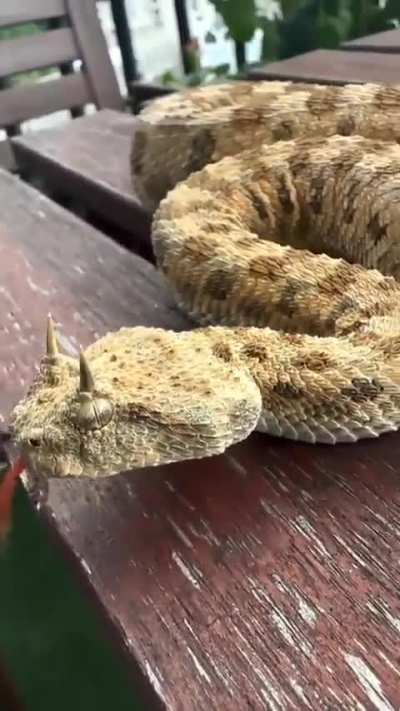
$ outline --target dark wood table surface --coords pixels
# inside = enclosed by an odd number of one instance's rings
[[[288,59],[270,63],[258,68],[251,69],[248,73],[248,79],[254,79],[289,80],[315,83],[342,85],[346,83],[361,83],[372,82],[390,84],[396,84],[400,82],[400,57],[374,52],[358,52],[339,50],[329,50],[319,49]]]
[[[74,199],[81,206],[132,236],[132,248],[149,246],[150,217],[135,196],[129,172],[129,159],[136,118],[128,113],[105,109],[82,117],[61,126],[19,136],[12,141],[18,166],[30,177],[39,177],[44,184],[65,197]]]
[[[342,44],[343,49],[357,51],[368,51],[386,53],[400,53],[400,29],[396,29],[388,30],[370,35],[347,41]]]
[[[400,434],[388,435],[376,441],[338,447],[301,445],[256,434],[219,457],[134,472],[96,482],[51,480],[48,502],[40,511],[103,617],[118,645],[125,653],[147,709],[162,708],[176,711],[316,709],[398,709],[400,705]],[[131,254],[11,175],[0,172],[0,253],[2,272],[0,287],[0,409],[2,421],[25,390],[43,350],[45,318],[49,309],[62,327],[62,346],[71,353],[107,331],[125,325],[144,324],[183,329],[187,323],[174,307],[160,277],[151,265]]]

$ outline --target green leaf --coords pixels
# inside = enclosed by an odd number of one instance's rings
[[[337,13],[333,14],[329,14],[322,9],[320,13],[316,24],[318,45],[324,48],[329,48],[333,49],[339,47],[341,43],[347,38],[351,23],[351,15],[344,5],[342,1],[336,4]],[[332,10],[332,5],[325,0],[325,5]]]
[[[318,43],[322,48],[333,49],[337,48],[340,44],[341,40],[341,36],[335,23],[330,17],[326,15],[318,21],[317,25],[317,29]]]
[[[340,12],[342,4],[341,0],[321,0],[321,10],[326,14],[330,16],[337,16]]]
[[[279,23],[280,47],[280,58],[287,58],[318,48],[318,39],[317,24],[320,8],[319,0],[310,0],[306,4],[302,4],[294,14]]]
[[[224,64],[217,65],[213,67],[212,66],[212,71],[218,76],[223,76],[228,74],[230,70],[230,66],[229,63],[222,63]]]
[[[210,0],[216,10],[222,17],[232,39],[237,42],[245,43],[251,40],[258,25],[258,21],[255,0]]]
[[[287,18],[291,16],[296,12],[304,5],[306,4],[305,0],[280,0],[281,11],[283,18]]]
[[[391,19],[395,19],[399,20],[400,18],[400,0],[387,0],[387,1],[386,5],[384,9],[386,17]]]
[[[279,33],[279,23],[277,19],[271,20],[265,17],[259,17],[259,27],[263,30],[263,34],[260,60],[265,62],[275,60],[279,55],[280,38]]]

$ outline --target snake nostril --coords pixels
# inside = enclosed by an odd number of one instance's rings
[[[35,448],[38,448],[40,445],[40,440],[37,438],[30,438],[28,439],[28,443],[31,447]]]

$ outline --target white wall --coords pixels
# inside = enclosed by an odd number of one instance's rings
[[[179,75],[182,74],[182,68],[179,39],[173,0],[125,0],[126,7],[131,33],[133,46],[139,73],[147,80],[151,80],[160,75],[166,70],[170,70]],[[109,45],[113,63],[117,72],[122,92],[125,91],[121,57],[115,31],[109,2],[99,2],[98,7],[98,13]]]
[[[173,0],[125,0],[131,29],[135,54],[137,58],[139,71],[145,79],[152,79],[160,75],[166,70],[170,70],[178,74],[182,74],[182,66],[179,36]]]

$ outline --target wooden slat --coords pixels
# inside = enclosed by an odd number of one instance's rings
[[[400,29],[394,29],[381,32],[355,39],[345,42],[341,45],[343,49],[354,51],[370,51],[384,53],[400,53]]]
[[[65,0],[68,12],[88,78],[93,96],[94,102],[98,108],[109,108],[122,110],[123,102],[116,77],[97,13],[95,0]]]
[[[42,20],[62,16],[66,14],[65,4],[64,0],[1,0],[0,7],[0,27],[4,27],[29,22],[36,20]]]
[[[400,84],[400,58],[393,55],[370,52],[355,52],[336,50],[316,50],[289,59],[271,63],[248,72],[248,78],[254,80],[258,79],[287,80],[314,83],[342,85],[346,83],[363,83],[372,82],[390,84]]]
[[[76,73],[61,78],[32,85],[21,86],[1,91],[0,110],[0,126],[7,126],[33,118],[76,106],[80,106],[91,101],[90,93],[85,76],[81,73]]]
[[[16,73],[58,65],[64,62],[76,59],[79,55],[73,32],[70,28],[63,28],[34,35],[21,37],[14,39],[0,41],[0,78]]]
[[[8,170],[14,172],[16,169],[16,164],[14,154],[10,142],[7,138],[6,140],[0,140],[0,167]]]

